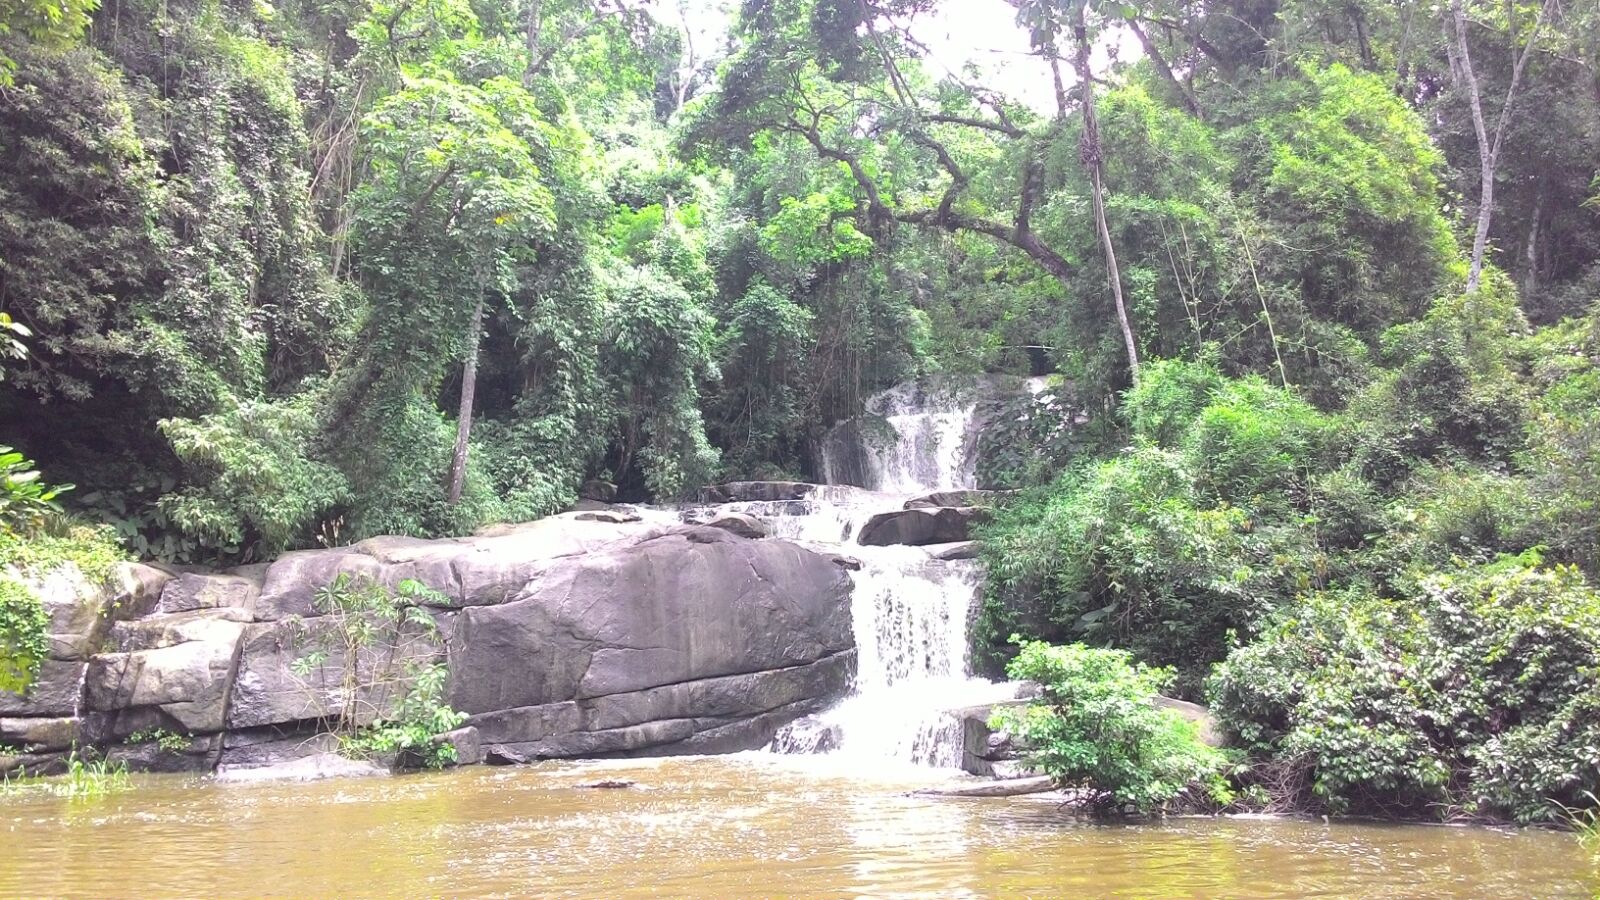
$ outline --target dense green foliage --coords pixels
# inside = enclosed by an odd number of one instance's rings
[[[744,0],[710,44],[647,6],[591,0],[243,3],[233,0],[45,4],[0,0],[0,439],[76,490],[55,499],[17,457],[0,496],[0,563],[35,573],[66,557],[97,578],[122,552],[186,563],[235,563],[382,534],[451,535],[570,508],[586,479],[611,481],[622,500],[675,500],[711,479],[817,477],[819,437],[881,388],[930,373],[1051,375],[1047,392],[995,414],[977,466],[985,486],[1021,489],[984,534],[989,576],[976,648],[998,675],[1010,636],[1123,648],[1142,664],[1174,668],[1173,690],[1199,700],[1209,678],[1228,727],[1308,802],[1336,808],[1548,818],[1595,786],[1571,777],[1589,709],[1582,641],[1551,649],[1600,575],[1600,18],[1590,4],[1139,0],[1016,0],[1044,98],[1010,96],[985,72],[929,59],[919,28],[955,0]],[[1442,649],[1453,642],[1568,672],[1561,683],[1504,687],[1515,707],[1473,700],[1506,677]],[[1343,734],[1327,730],[1333,708],[1381,720]],[[438,730],[426,694],[396,726]]]
[[[1091,807],[1127,809],[1148,814],[1193,791],[1201,795],[1193,799],[1225,806],[1232,798],[1222,774],[1227,762],[1223,754],[1199,741],[1197,726],[1175,712],[1157,707],[1154,702],[1172,673],[1137,663],[1127,651],[1088,648],[1082,645],[1053,646],[1040,642],[1024,642],[1008,669],[1010,678],[1039,682],[1043,692],[1038,701],[997,712],[993,725],[1005,729],[1028,748],[1028,759],[1061,786],[1087,790]]]
[[[1379,599],[1356,591],[1312,594],[1274,614],[1257,641],[1230,654],[1211,684],[1216,710],[1252,751],[1295,761],[1317,798],[1336,811],[1389,812],[1423,808],[1533,820],[1553,818],[1561,807],[1580,805],[1600,786],[1600,706],[1600,595],[1574,567],[1542,567],[1536,554],[1427,575],[1399,600]]]

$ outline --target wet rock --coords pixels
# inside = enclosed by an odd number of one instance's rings
[[[915,509],[885,512],[873,516],[862,527],[858,540],[859,544],[870,546],[942,544],[969,541],[971,526],[988,520],[988,510],[975,507],[947,508]]]
[[[986,490],[970,489],[932,492],[906,501],[903,508],[908,509],[947,507],[991,506],[999,492]]]
[[[68,752],[63,751],[35,753],[21,752],[11,752],[0,748],[0,777],[27,775],[32,776],[44,776],[64,774],[68,768]]]
[[[611,524],[623,524],[641,521],[641,516],[635,513],[615,509],[578,512],[573,517],[575,521],[594,522],[599,522]]]
[[[0,744],[21,750],[27,753],[67,750],[78,740],[80,720],[72,717],[51,718],[0,718]]]
[[[263,766],[243,767],[225,764],[218,767],[215,778],[221,783],[258,783],[276,781],[312,781],[333,778],[370,777],[389,775],[389,769],[370,761],[349,759],[334,753],[320,753],[310,756]]]
[[[769,533],[767,526],[753,516],[740,513],[725,513],[704,523],[708,527],[721,529],[742,537],[753,539],[765,538]]]
[[[476,765],[483,762],[485,754],[478,730],[470,725],[435,736],[431,742],[437,746],[449,746],[455,749],[454,758],[445,763],[449,766],[459,766]],[[412,760],[402,760],[410,766],[420,765],[420,761]]]
[[[316,723],[297,724],[294,728],[269,727],[230,731],[222,735],[222,750],[218,761],[220,765],[238,768],[250,768],[337,751],[339,742],[334,735],[318,731]]]
[[[636,786],[636,782],[631,780],[623,779],[605,779],[596,781],[578,784],[576,787],[583,789],[601,789],[605,790],[620,789],[628,789]]]
[[[976,541],[964,541],[943,545],[930,545],[929,550],[932,558],[943,561],[955,561],[976,559],[979,555],[979,548]]]
[[[122,764],[132,771],[164,773],[209,773],[216,767],[223,739],[221,734],[208,734],[181,738],[182,747],[165,746],[155,741],[109,747],[106,752],[106,759],[113,764]]]
[[[600,479],[591,479],[582,483],[578,492],[579,497],[584,500],[595,501],[603,503],[608,503],[615,499],[617,492],[617,486],[611,482]]]
[[[522,765],[533,761],[529,756],[504,745],[490,745],[485,750],[484,762],[489,765],[499,766],[506,765]]]
[[[830,721],[823,715],[811,715],[796,720],[780,729],[775,735],[768,749],[780,754],[811,755],[826,753],[838,749],[842,740],[842,727],[836,722]]]
[[[862,569],[863,564],[861,560],[855,557],[835,552],[817,551],[822,555],[841,568],[850,571],[858,571]]]
[[[743,481],[703,487],[700,499],[702,503],[717,504],[736,502],[773,502],[807,500],[818,491],[819,486],[811,483],[774,481]]]
[[[1018,796],[1048,792],[1055,789],[1055,783],[1047,776],[976,782],[968,784],[958,784],[945,787],[921,789],[912,793],[916,796],[959,797],[973,798]]]

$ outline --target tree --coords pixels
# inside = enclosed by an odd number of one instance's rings
[[[1021,252],[1054,278],[1066,282],[1078,267],[1036,230],[1033,216],[1047,193],[1047,148],[1065,132],[1065,114],[1041,122],[1031,111],[993,91],[952,79],[933,87],[923,82],[917,63],[919,43],[893,20],[892,13],[920,5],[910,0],[870,5],[836,0],[750,3],[736,31],[744,42],[726,68],[719,91],[701,109],[690,129],[691,140],[732,145],[745,143],[758,134],[796,135],[819,157],[842,166],[857,186],[865,232],[882,241],[896,225],[984,236]],[[1045,54],[1053,43],[1059,9],[1050,4],[1023,5],[1022,20],[1036,24],[1037,44]],[[1119,316],[1132,371],[1137,367],[1137,350],[1124,308]],[[896,168],[930,163],[943,176],[940,182]],[[1013,174],[997,177],[987,170],[995,156],[1013,161]],[[973,185],[980,176],[986,190],[980,199]]]
[[[1533,52],[1555,0],[1544,0],[1521,51],[1517,55],[1508,87],[1491,135],[1487,125],[1476,71],[1470,54],[1465,0],[1451,0],[1448,29],[1451,39],[1445,43],[1452,74],[1457,83],[1465,86],[1479,151],[1480,191],[1467,285],[1468,292],[1476,291],[1480,283],[1494,207],[1495,179],[1507,128],[1511,120],[1513,108],[1527,63]],[[1514,33],[1517,24],[1514,19],[1507,25]]]
[[[431,391],[442,373],[437,352],[464,360],[456,439],[446,480],[447,505],[459,503],[465,476],[485,304],[490,293],[504,296],[515,287],[515,263],[523,246],[553,227],[553,198],[530,151],[529,140],[538,140],[541,117],[526,91],[506,78],[494,78],[477,87],[442,78],[422,78],[381,102],[365,120],[363,132],[372,156],[371,173],[357,198],[362,267],[375,284],[378,315],[371,326],[380,333],[360,378],[368,384],[384,379],[404,390]],[[466,285],[472,299],[464,304],[458,293]]]
[[[99,5],[98,0],[0,0],[0,38],[15,34],[47,49],[63,49],[74,44],[89,23],[89,17]],[[8,87],[13,84],[16,62],[0,49],[0,87]]]

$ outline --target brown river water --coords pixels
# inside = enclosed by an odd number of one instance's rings
[[[141,776],[134,791],[78,802],[33,794],[0,798],[0,896],[274,896],[891,897],[1593,897],[1600,878],[1574,837],[1553,832],[1269,820],[1185,818],[1150,824],[1097,825],[1073,818],[1047,798],[963,799],[907,796],[931,777],[926,771],[855,778],[820,759],[745,756],[470,769],[401,777],[297,783],[230,784],[171,776]],[[631,780],[631,789],[597,789],[582,786],[598,780]]]

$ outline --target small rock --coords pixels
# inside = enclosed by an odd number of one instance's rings
[[[484,749],[484,763],[497,766],[506,765],[520,765],[527,764],[532,761],[529,756],[504,745],[494,744]]]
[[[836,565],[849,571],[860,571],[863,565],[862,561],[858,558],[835,552],[828,552],[819,550],[818,553],[824,556]]]
[[[742,537],[753,539],[765,538],[770,532],[766,525],[754,517],[743,513],[725,513],[705,523],[709,527],[721,529]]]
[[[584,783],[577,785],[578,788],[589,789],[625,789],[637,786],[635,781],[623,779],[607,779],[597,781]]]

